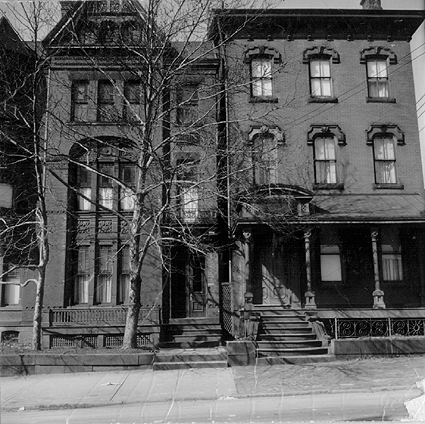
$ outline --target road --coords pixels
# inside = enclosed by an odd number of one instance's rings
[[[365,393],[358,392],[275,397],[235,398],[226,398],[215,400],[194,400],[122,404],[80,408],[76,405],[67,405],[55,410],[12,410],[2,411],[1,424],[132,424],[155,423],[256,423],[303,422],[307,423],[353,421],[405,421],[408,415],[403,401],[419,396],[421,391],[411,390],[407,394],[406,390],[390,390]]]

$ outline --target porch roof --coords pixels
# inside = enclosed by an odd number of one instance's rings
[[[309,218],[321,221],[350,221],[354,220],[365,221],[420,221],[425,222],[425,201],[422,195],[418,193],[412,193],[410,194],[346,194],[326,195],[316,194],[311,202],[315,207],[315,212]]]

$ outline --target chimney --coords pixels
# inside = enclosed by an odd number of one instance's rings
[[[381,5],[381,0],[361,0],[360,5],[361,5],[363,9],[370,9],[381,10],[383,9]]]

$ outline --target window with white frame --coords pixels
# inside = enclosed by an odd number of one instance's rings
[[[89,285],[93,275],[93,268],[90,268],[90,250],[89,246],[79,246],[77,249],[77,262],[75,279],[74,284],[74,304],[88,304],[89,300]]]
[[[266,57],[260,57],[251,59],[251,93],[252,97],[270,97],[273,95],[272,78],[272,58]]]
[[[277,162],[278,148],[276,139],[272,134],[268,133],[264,134],[260,134],[254,137],[252,143],[252,155],[254,178],[254,183],[257,185],[268,185],[277,183]]]
[[[120,193],[119,202],[120,210],[125,211],[130,211],[134,210],[135,200],[135,194],[134,192],[136,180],[136,168],[134,164],[126,163],[120,163],[119,167],[120,171],[120,180],[126,187],[120,187],[119,192]]]
[[[77,81],[73,81],[72,85],[71,94],[71,121],[78,122],[85,122],[89,121],[89,96],[88,92],[89,88],[89,80],[79,80]]]
[[[381,253],[382,275],[383,281],[403,281],[403,270],[401,246],[398,231],[395,229],[386,228],[381,233]]]
[[[124,82],[124,105],[123,116],[126,121],[136,122],[140,120],[140,114],[141,92],[141,84],[139,80],[129,80]]]
[[[119,120],[119,115],[116,106],[116,94],[115,83],[110,80],[101,80],[98,82],[97,105],[98,108],[97,113],[97,117],[98,121],[103,122],[114,122]]]
[[[115,176],[114,175],[114,165],[111,163],[99,163],[98,166],[99,175],[98,176],[98,199],[99,205],[109,209],[112,209],[114,205],[114,198],[113,181],[111,177]]]
[[[321,281],[326,282],[342,282],[341,256],[339,239],[336,231],[332,229],[328,229],[326,230],[322,230],[320,237],[320,254],[321,276]]]
[[[336,146],[335,138],[331,135],[327,136],[319,136],[314,139],[314,152],[315,174],[315,182],[318,184],[337,184],[337,169]]]
[[[2,284],[2,306],[20,305],[20,272],[19,268],[17,268],[8,272],[7,271],[13,267],[13,264],[3,263],[3,272],[7,272],[4,276],[2,280],[9,284]]]
[[[186,223],[193,223],[197,221],[199,214],[199,186],[197,180],[197,161],[190,157],[185,158],[177,161],[177,165],[178,181],[177,180],[178,188],[178,199],[180,218]]]
[[[112,297],[112,284],[114,261],[112,250],[112,246],[108,246],[100,245],[98,251],[98,269],[96,287],[96,298],[98,303],[111,303]]]
[[[375,170],[375,182],[378,184],[393,184],[397,183],[396,168],[396,160],[395,141],[391,134],[387,136],[375,136],[373,139],[374,166]]]
[[[312,97],[319,98],[333,98],[333,91],[331,75],[331,59],[327,57],[322,57],[320,58],[312,58],[310,61],[310,92]]]
[[[388,67],[388,63],[387,59],[375,58],[370,58],[366,61],[367,77],[368,93],[368,97],[373,98],[389,98],[389,86]]]
[[[177,123],[180,125],[190,125],[196,123],[199,117],[199,84],[184,84],[178,89],[177,96]]]
[[[91,178],[92,180],[92,172],[84,166],[80,165],[77,169],[77,185],[79,194],[77,199],[78,203],[78,211],[90,211],[92,206],[92,189],[91,187],[92,183]]]

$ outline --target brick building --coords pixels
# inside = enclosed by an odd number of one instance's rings
[[[151,219],[143,235],[147,240],[153,227],[159,236],[153,238],[141,271],[143,279],[138,344],[162,343],[200,345],[239,335],[239,311],[250,292],[256,309],[287,309],[316,315],[327,324],[339,318],[379,320],[398,316],[405,325],[410,319],[421,320],[423,329],[425,289],[425,268],[421,259],[425,253],[425,205],[409,40],[423,20],[422,12],[382,10],[377,3],[365,1],[361,10],[325,9],[216,10],[209,29],[211,44],[169,43],[158,57],[158,72],[167,72],[172,64],[190,62],[167,79],[155,106],[157,112],[151,146],[159,158],[149,177],[154,190],[149,193]],[[52,253],[48,271],[44,336],[47,346],[119,346],[122,339],[129,288],[129,228],[133,217],[136,165],[133,154],[146,127],[146,81],[136,58],[144,53],[143,36],[146,14],[137,1],[88,2],[62,2],[63,17],[43,42],[49,61],[47,139],[51,148],[50,215]],[[29,288],[26,302],[15,306],[20,313],[32,303]],[[25,320],[15,319],[14,330],[24,332]],[[1,305],[1,321],[8,307]],[[328,325],[333,336],[339,329]]]
[[[423,20],[423,13],[418,11],[381,10],[379,2],[362,2],[362,10],[327,9],[229,10],[217,11],[211,33],[219,46],[222,38],[239,28],[220,52],[229,89],[226,120],[230,123],[227,134],[229,152],[239,152],[229,159],[234,226],[237,247],[232,256],[232,301],[235,311],[244,305],[244,293],[252,292],[254,304],[314,309],[323,320],[337,317],[372,318],[395,316],[423,316],[425,291],[424,246],[424,196],[409,40]]]

